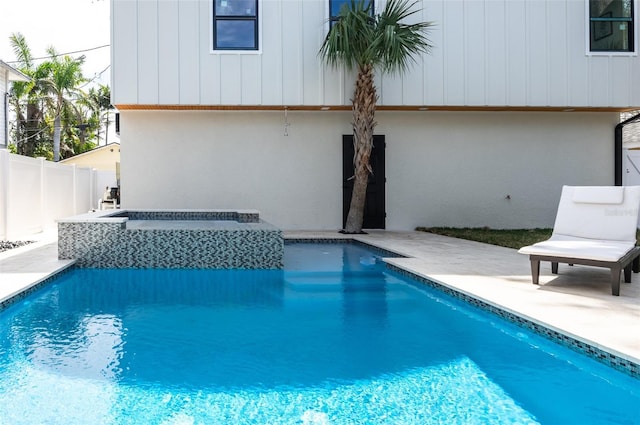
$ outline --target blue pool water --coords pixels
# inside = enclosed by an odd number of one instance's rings
[[[385,269],[377,255],[355,244],[295,244],[285,246],[285,271],[103,270],[76,269],[60,277],[42,290],[0,313],[0,424],[516,424],[640,424],[640,385],[639,381]]]

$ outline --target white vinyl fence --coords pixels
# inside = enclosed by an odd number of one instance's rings
[[[55,227],[57,219],[83,213],[98,208],[98,203],[106,186],[116,186],[115,172],[105,171],[55,163],[39,158],[32,158],[12,154],[4,149],[0,149],[0,240],[9,240],[44,231]]]

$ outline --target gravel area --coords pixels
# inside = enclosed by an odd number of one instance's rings
[[[0,241],[0,252],[6,251],[15,248],[29,244],[33,242],[33,241]]]

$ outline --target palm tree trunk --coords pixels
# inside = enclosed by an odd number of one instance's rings
[[[60,149],[61,127],[61,123],[60,114],[58,113],[54,121],[53,149],[53,157],[54,155],[53,161],[57,163],[60,159]]]
[[[18,153],[25,156],[33,157],[35,154],[37,146],[39,142],[39,133],[41,132],[42,124],[42,111],[35,103],[28,103],[26,107],[26,118],[20,113],[18,116],[21,121],[18,124],[21,129],[22,133],[18,139]]]
[[[378,99],[374,82],[373,68],[369,65],[359,67],[352,105],[354,138],[354,174],[355,178],[350,206],[344,231],[346,233],[361,233],[362,231],[368,181],[371,170],[369,161],[373,144],[373,132],[376,125],[375,118],[376,103]]]
[[[109,123],[110,125],[109,116],[109,112],[107,109],[106,116],[105,135],[105,145],[109,144],[108,143]]]

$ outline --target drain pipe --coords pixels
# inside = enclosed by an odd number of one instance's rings
[[[616,125],[614,135],[614,174],[615,186],[622,186],[623,168],[623,130],[626,125],[634,123],[640,121],[640,113],[639,113]]]

